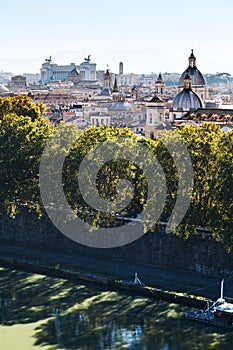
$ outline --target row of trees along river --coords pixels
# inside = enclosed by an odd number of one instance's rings
[[[28,96],[0,97],[0,213],[14,217],[21,209],[22,205],[30,210],[36,210],[39,216],[43,214],[43,205],[40,194],[39,183],[39,167],[42,154],[49,138],[62,130],[67,135],[67,139],[72,138],[76,140],[70,150],[64,149],[66,156],[63,171],[63,184],[66,197],[71,207],[86,220],[94,225],[112,225],[115,220],[115,215],[102,213],[88,206],[80,193],[78,179],[79,167],[84,157],[93,147],[106,140],[118,137],[126,138],[143,145],[156,156],[166,176],[167,195],[165,205],[161,217],[169,217],[176,200],[179,179],[175,162],[164,145],[164,141],[175,146],[179,139],[178,133],[184,142],[192,161],[194,184],[189,208],[182,222],[174,232],[186,239],[196,233],[197,226],[208,229],[215,240],[222,241],[228,250],[232,250],[233,242],[232,217],[232,203],[233,183],[232,179],[233,159],[233,130],[224,133],[220,130],[219,126],[213,123],[206,123],[201,126],[189,126],[181,125],[177,130],[177,134],[173,131],[164,131],[156,141],[143,138],[139,139],[129,129],[104,126],[96,127],[90,127],[82,131],[75,126],[68,126],[61,121],[59,128],[52,126],[43,115],[45,108],[42,104],[35,104]],[[101,167],[97,177],[97,187],[103,198],[110,201],[116,197],[116,186],[120,178],[126,178],[134,185],[134,195],[130,204],[118,214],[129,216],[136,215],[141,212],[146,203],[148,191],[146,176],[141,168],[133,162],[118,158],[107,162]],[[54,143],[52,151],[55,155],[58,146]]]

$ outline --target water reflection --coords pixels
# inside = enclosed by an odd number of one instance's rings
[[[81,284],[69,281],[4,269],[0,269],[0,324],[9,327],[13,325],[31,324],[40,321],[39,325],[34,329],[34,346],[51,350],[59,349],[74,350],[126,349],[135,350],[204,350],[208,349],[223,350],[232,350],[233,332],[231,331],[193,322],[183,318],[184,307],[159,300],[155,300],[116,291],[109,291],[104,287],[88,284]]]

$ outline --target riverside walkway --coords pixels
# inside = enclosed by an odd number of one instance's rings
[[[42,262],[48,266],[58,267],[63,267],[67,269],[81,272],[83,274],[92,274],[106,278],[125,281],[134,281],[136,272],[141,282],[164,290],[181,292],[214,299],[219,296],[219,287],[221,278],[217,278],[198,274],[179,271],[174,271],[159,267],[150,265],[145,265],[126,262],[114,259],[110,259],[80,255],[74,252],[66,253],[68,252],[55,251],[7,244],[2,242],[0,245],[0,257],[2,260],[7,259],[12,259],[15,261],[23,261],[37,264]],[[225,280],[224,296],[233,298],[233,280],[229,278]]]

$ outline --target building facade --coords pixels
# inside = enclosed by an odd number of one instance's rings
[[[158,127],[159,127],[165,123],[165,109],[163,100],[156,95],[158,94],[155,94],[153,98],[146,102],[146,120],[145,133],[145,137],[148,138],[155,139],[158,135]]]
[[[26,81],[26,77],[19,75],[11,77],[11,81],[8,84],[8,88],[13,91],[26,90],[26,85],[27,87]]]
[[[58,81],[67,81],[70,76],[72,71],[76,71],[80,76],[80,81],[96,82],[96,63],[91,62],[89,54],[80,65],[76,65],[74,62],[69,65],[59,65],[53,62],[51,56],[42,64],[42,68],[40,69],[41,75],[41,84],[45,84],[49,82]]]

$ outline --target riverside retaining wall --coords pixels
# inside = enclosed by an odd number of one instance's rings
[[[82,255],[87,255],[112,259],[119,259],[136,264],[147,264],[189,272],[195,272],[212,276],[223,276],[228,277],[233,276],[233,253],[228,254],[222,245],[211,239],[204,233],[186,240],[184,240],[172,234],[165,233],[165,228],[161,226],[157,228],[156,232],[149,232],[136,241],[130,244],[121,247],[106,249],[86,247],[71,240],[58,231],[45,215],[42,219],[38,219],[35,213],[24,213],[17,215],[14,220],[4,216],[0,217],[0,241],[22,245],[66,251],[72,251]]]

